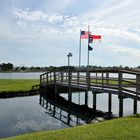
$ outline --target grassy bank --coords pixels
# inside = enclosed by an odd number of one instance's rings
[[[69,128],[61,130],[52,131],[44,132],[40,132],[28,134],[23,135],[9,138],[4,139],[7,140],[139,140],[140,138],[140,117],[129,117],[125,118],[121,118],[103,122],[101,123],[86,125],[81,126],[72,128]]]
[[[39,80],[37,79],[0,79],[0,93],[4,92],[17,91],[26,91],[31,90],[32,86],[35,85],[39,84]]]

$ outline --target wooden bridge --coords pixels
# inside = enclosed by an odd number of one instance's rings
[[[97,70],[91,71],[89,70],[85,71],[81,70],[77,71],[65,70],[67,71],[50,71],[40,75],[40,84],[46,91],[50,89],[54,89],[54,94],[57,99],[57,95],[60,93],[59,89],[62,89],[61,92],[62,94],[65,90],[68,94],[68,100],[71,101],[72,99],[72,92],[75,91],[81,91],[81,90],[85,92],[85,103],[87,106],[88,102],[88,91],[92,91],[93,95],[93,109],[96,113],[96,95],[100,93],[108,93],[108,112],[111,113],[112,107],[112,94],[114,94],[118,95],[119,101],[119,117],[123,116],[123,99],[126,98],[130,98],[134,100],[133,106],[133,110],[134,114],[137,114],[137,102],[140,101],[140,73],[136,72],[121,70],[112,71],[108,70]]]

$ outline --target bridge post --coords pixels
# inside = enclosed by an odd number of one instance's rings
[[[123,115],[123,102],[122,89],[122,72],[120,70],[119,73],[118,78],[119,82],[119,86],[118,84],[119,91],[118,89],[119,95],[118,93],[119,101],[119,117],[122,117]]]
[[[61,84],[63,81],[63,75],[64,77],[62,70],[61,72]]]
[[[72,99],[72,94],[70,86],[69,88],[68,97],[68,101],[70,101],[71,103]]]
[[[69,82],[69,86],[71,86],[72,73],[73,72],[69,71],[68,78]]]
[[[86,74],[86,76],[87,88],[89,91],[90,87],[90,71],[88,70]]]
[[[51,71],[49,74],[50,79],[49,77],[50,83],[52,79],[51,75]]]
[[[119,98],[119,117],[123,117],[123,97],[121,95]]]
[[[135,98],[133,104],[134,104],[133,107],[133,114],[137,114],[137,100]]]
[[[80,73],[78,69],[77,76],[77,85],[79,85]]]
[[[109,73],[107,71],[106,76],[106,84],[108,87],[109,83]]]
[[[101,72],[101,76],[102,80],[101,78],[102,84],[102,88],[103,90],[104,82],[104,74],[102,70]]]
[[[97,83],[97,75],[98,77],[97,71],[95,76],[96,78],[96,85]]]
[[[70,70],[69,73],[68,77],[69,83],[69,87],[68,100],[69,101],[71,102],[72,101],[72,97],[71,86],[71,82],[72,74]]]
[[[108,113],[111,114],[112,114],[112,94],[110,93],[108,93]]]
[[[88,106],[88,91],[85,91],[85,105]]]
[[[54,83],[56,83],[56,72],[52,73],[54,74]]]
[[[58,92],[58,88],[56,84],[55,87],[55,98],[54,96],[55,100],[56,102],[57,100],[57,98],[59,93]]]
[[[47,82],[47,86],[49,81],[48,78],[48,71],[46,77]]]
[[[136,97],[137,97],[140,90],[140,84],[139,86],[140,80],[140,75],[138,73],[136,76]],[[133,110],[133,114],[137,114],[137,101],[138,100],[134,99]]]
[[[96,92],[92,91],[93,97],[93,106],[94,116],[96,116],[96,95],[97,97]]]

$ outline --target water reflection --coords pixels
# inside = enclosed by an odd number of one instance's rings
[[[89,92],[88,97],[88,107],[84,105],[84,100],[85,96],[84,93],[80,93],[80,98],[80,102],[78,96],[79,94],[75,93],[72,96],[72,104],[67,101],[68,99],[68,95],[66,94],[61,94],[61,96],[57,103],[57,105],[53,98],[42,96],[21,97],[8,99],[0,99],[0,137],[5,137],[14,136],[20,134],[30,133],[35,131],[50,130],[61,129],[66,128],[70,126],[73,126],[88,123],[92,121],[96,122],[98,121],[102,121],[100,116],[94,118],[94,114],[95,115],[92,111],[93,101],[92,95],[93,96],[91,92]],[[108,110],[107,106],[108,100],[108,94],[103,93],[105,94],[98,94],[97,97],[97,110],[101,110],[105,112],[109,111]],[[124,99],[124,115],[132,115],[133,113],[133,100],[131,99]],[[119,108],[118,100],[118,96],[113,94],[112,99],[112,110],[113,114],[118,115]],[[138,102],[138,113],[140,113],[140,102]],[[72,106],[67,109],[63,107]],[[41,107],[39,104],[39,99],[40,101]],[[75,112],[78,110],[78,113]]]
[[[114,117],[114,116],[98,110],[95,113],[94,110],[92,108],[87,106],[88,105],[82,104],[76,104],[78,103],[68,101],[67,99],[59,95],[58,97],[57,95],[57,100],[54,99],[56,98],[51,95],[53,94],[48,94],[49,93],[45,94],[40,94],[40,101],[39,101],[41,106],[47,110],[45,112],[51,116],[52,116],[57,119],[70,126],[74,126],[83,124],[88,123],[102,121],[105,119],[110,119]]]
[[[31,97],[22,97],[7,99],[0,99],[0,137],[5,137],[14,136],[20,134],[30,133],[36,131],[47,130],[51,130],[60,129],[68,127],[67,125],[45,113],[45,109],[41,108],[38,102],[39,100],[39,96],[33,96]]]

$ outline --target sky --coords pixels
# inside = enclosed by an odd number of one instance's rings
[[[90,30],[93,34],[102,36],[101,42],[97,42],[92,45],[93,49],[90,53],[90,65],[105,66],[127,66],[134,67],[140,65],[140,4],[140,0],[85,0],[87,1],[79,0],[8,0],[0,0],[0,63],[12,63],[16,66],[39,66],[43,67],[48,66],[62,66],[67,65],[68,61],[67,55],[70,51],[73,55],[70,59],[70,65],[78,66],[79,60],[79,52],[80,30],[88,31],[88,25],[90,25]],[[87,65],[87,55],[88,51],[87,46],[87,40],[81,40],[81,51],[82,56],[81,61],[81,65]]]

